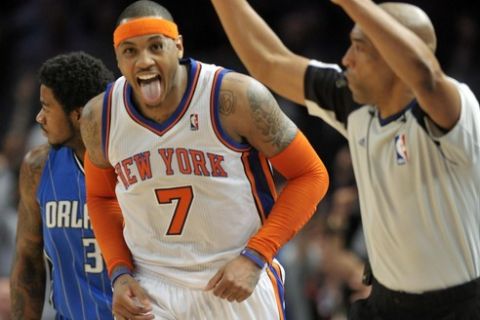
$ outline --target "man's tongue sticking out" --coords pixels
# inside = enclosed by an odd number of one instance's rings
[[[140,86],[142,97],[145,103],[151,105],[153,105],[159,102],[160,97],[162,93],[162,89],[160,80],[158,78],[154,78],[156,79],[146,81],[142,81],[140,82]]]

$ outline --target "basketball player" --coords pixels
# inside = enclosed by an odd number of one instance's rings
[[[51,281],[51,300],[57,313],[56,319],[112,319],[111,302],[111,288],[106,268],[92,230],[85,204],[85,187],[83,167],[84,146],[80,136],[79,122],[82,110],[87,101],[105,89],[108,82],[113,81],[113,75],[100,60],[81,52],[76,52],[63,55],[59,55],[46,61],[39,70],[41,109],[36,118],[48,140],[49,145],[43,145],[32,150],[26,155],[21,167],[19,186],[20,190],[19,216],[17,230],[16,255],[11,276],[11,295],[13,319],[40,319],[43,307],[46,279],[44,257],[46,258]]]
[[[345,72],[338,66],[304,58],[289,51],[266,24],[244,0],[211,0],[233,46],[252,75],[281,95],[307,107],[310,114],[320,117],[333,126],[348,139],[358,186],[365,237],[374,278],[371,297],[353,305],[351,319],[480,319],[480,205],[479,198],[480,176],[480,112],[478,102],[468,87],[445,75],[434,55],[436,40],[434,29],[427,15],[420,8],[404,3],[385,3],[378,5],[369,0],[332,0],[354,20],[355,25],[350,34],[351,44],[343,58]]]
[[[124,10],[114,33],[114,44],[118,65],[123,75],[101,95],[93,99],[85,108],[81,128],[88,153],[86,162],[87,196],[93,226],[111,273],[114,291],[114,313],[117,319],[224,319],[283,319],[283,274],[274,257],[279,249],[308,221],[327,189],[328,179],[325,168],[306,138],[282,112],[268,90],[252,78],[192,59],[184,59],[183,42],[170,13],[159,4],[149,1],[136,1]],[[276,200],[270,164],[289,180]],[[119,217],[120,209],[125,219],[124,233]],[[136,281],[148,292],[149,299]],[[132,263],[127,248],[132,253]]]

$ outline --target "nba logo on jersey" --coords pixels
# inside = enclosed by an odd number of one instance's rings
[[[399,134],[395,136],[395,142],[396,160],[398,165],[402,165],[406,163],[408,160],[408,155],[406,145],[406,139],[405,134]]]
[[[358,142],[360,146],[365,147],[365,144],[366,140],[364,136],[363,138],[359,139]]]
[[[190,117],[190,129],[193,131],[197,131],[199,129],[198,118],[198,114],[191,114]]]

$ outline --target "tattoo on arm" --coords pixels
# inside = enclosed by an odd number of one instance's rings
[[[40,213],[40,209],[36,201],[36,191],[38,183],[48,152],[47,146],[36,149],[27,155],[21,168],[19,186],[20,184],[20,202],[18,208],[18,215],[19,217],[17,229],[16,252],[13,266],[11,274],[11,302],[13,319],[38,319],[42,312],[45,292],[45,269],[43,257],[43,239]]]
[[[235,112],[235,107],[234,109],[235,103],[235,97],[232,91],[228,90],[222,90],[220,93],[219,111],[222,115],[226,116],[230,115]]]
[[[265,142],[269,143],[279,150],[286,148],[292,140],[294,136],[294,132],[288,120],[277,105],[271,93],[264,87],[257,84],[251,84],[247,90],[247,95],[250,108],[252,112],[255,125],[261,133]]]
[[[86,144],[90,144],[93,142],[99,141],[99,131],[98,124],[95,118],[93,109],[91,108],[84,108],[82,115],[81,126],[81,131],[83,139]]]
[[[83,140],[92,162],[97,165],[109,166],[108,161],[104,157],[102,146],[101,133],[101,124],[100,124],[103,96],[104,95],[93,98],[83,109],[80,127]]]

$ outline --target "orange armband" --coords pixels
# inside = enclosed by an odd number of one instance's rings
[[[261,254],[270,263],[278,250],[296,234],[308,221],[314,213],[318,204],[327,192],[329,181],[328,173],[323,163],[302,132],[299,131],[293,141],[280,153],[269,159],[274,168],[288,180],[279,196],[262,228],[249,241],[247,246]]]
[[[87,152],[84,159],[87,205],[90,219],[96,239],[100,247],[110,275],[115,267],[121,265],[128,267],[133,271],[133,264],[131,254],[127,246],[123,237],[123,217],[115,195],[116,174],[113,168],[103,169],[96,166],[92,163]]]

